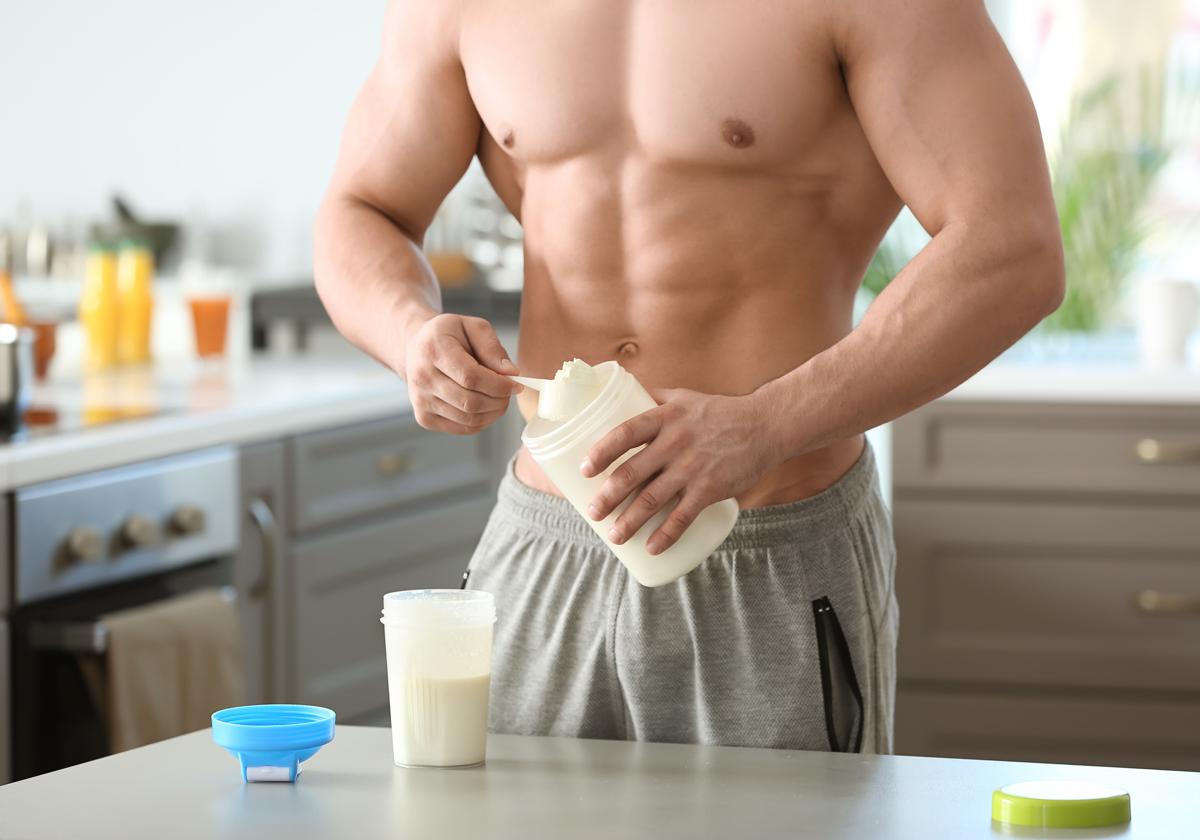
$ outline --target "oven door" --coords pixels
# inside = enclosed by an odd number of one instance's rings
[[[24,487],[13,493],[14,603],[8,618],[11,638],[12,776],[23,778],[108,754],[107,725],[98,702],[105,700],[97,659],[104,656],[105,635],[100,616],[169,599],[202,588],[236,591],[244,659],[249,671],[263,669],[271,567],[278,550],[271,511],[249,511],[244,499],[239,510],[241,458],[236,448],[221,446]],[[248,679],[254,702],[262,698],[261,680]],[[252,552],[243,544],[251,529],[261,532]]]
[[[103,717],[103,699],[95,695],[105,687],[87,679],[88,672],[102,673],[102,668],[88,667],[105,656],[107,636],[100,615],[168,599],[201,588],[220,588],[225,597],[235,599],[229,558],[204,562],[169,572],[17,608],[11,616],[13,639],[12,685],[13,689],[13,778],[22,779],[110,754],[106,722]]]

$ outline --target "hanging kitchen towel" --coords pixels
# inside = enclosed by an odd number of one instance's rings
[[[201,590],[156,603],[101,616],[108,632],[106,661],[110,750],[118,752],[207,727],[213,711],[244,703],[244,681],[236,605],[218,590]]]

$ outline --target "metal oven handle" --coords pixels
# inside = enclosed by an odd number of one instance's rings
[[[259,600],[267,595],[272,585],[273,569],[279,558],[279,533],[277,520],[270,506],[263,497],[255,497],[247,504],[247,513],[259,532],[262,543],[262,561],[260,575],[249,588],[248,593],[252,599]]]
[[[35,623],[30,626],[30,644],[33,649],[48,652],[104,655],[108,648],[108,627],[101,621],[94,622],[55,622]],[[235,603],[237,596],[236,590],[230,586],[220,588],[221,596],[228,602]]]

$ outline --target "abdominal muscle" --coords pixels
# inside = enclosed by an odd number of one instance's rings
[[[520,190],[484,156],[485,167],[501,195],[520,216],[525,232],[525,280],[520,328],[518,365],[523,375],[550,378],[564,360],[578,357],[591,364],[614,358],[648,388],[685,388],[709,394],[743,395],[787,373],[843,338],[850,330],[854,296],[869,259],[898,207],[885,197],[864,214],[862,203],[842,208],[841,197],[853,191],[831,179],[791,173],[660,167],[623,160],[600,168],[575,161],[565,166],[529,167],[522,174]],[[861,434],[782,461],[737,499],[742,508],[778,504],[810,497],[830,487],[858,460],[864,446]],[[523,447],[516,460],[516,477],[535,489],[561,495]],[[520,401],[528,417],[532,395],[527,391]],[[763,418],[762,422],[787,422],[787,418]]]
[[[676,265],[668,276],[685,280],[649,277],[629,279],[562,275],[552,277],[535,261],[528,263],[520,329],[518,366],[524,375],[550,378],[565,359],[578,357],[591,364],[614,358],[648,388],[685,388],[709,394],[743,395],[789,372],[840,339],[849,330],[854,284],[822,283],[779,267],[762,266],[757,277],[744,278],[723,270],[721,256],[693,246],[684,265]],[[737,500],[743,508],[783,503],[813,496],[835,483],[857,460],[864,446],[860,434],[783,461]],[[516,461],[516,476],[529,487],[561,495],[523,446]],[[536,396],[527,389],[518,400],[527,418],[535,411]],[[787,422],[786,418],[762,417],[762,422]]]

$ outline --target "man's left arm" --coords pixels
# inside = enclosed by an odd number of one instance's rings
[[[845,338],[787,374],[744,397],[719,397],[684,391],[661,392],[662,405],[620,426],[594,448],[582,472],[595,475],[632,446],[650,444],[615,472],[596,499],[595,515],[602,517],[644,483],[646,488],[617,521],[618,536],[628,537],[665,504],[678,497],[680,502],[649,543],[653,554],[671,545],[706,505],[750,489],[766,470],[787,459],[885,423],[949,391],[987,364],[1060,304],[1064,283],[1060,234],[1036,115],[1020,75],[979,0],[856,0],[839,4],[833,38],[851,100],[871,147],[896,191],[933,239],[879,295],[860,324]]]

